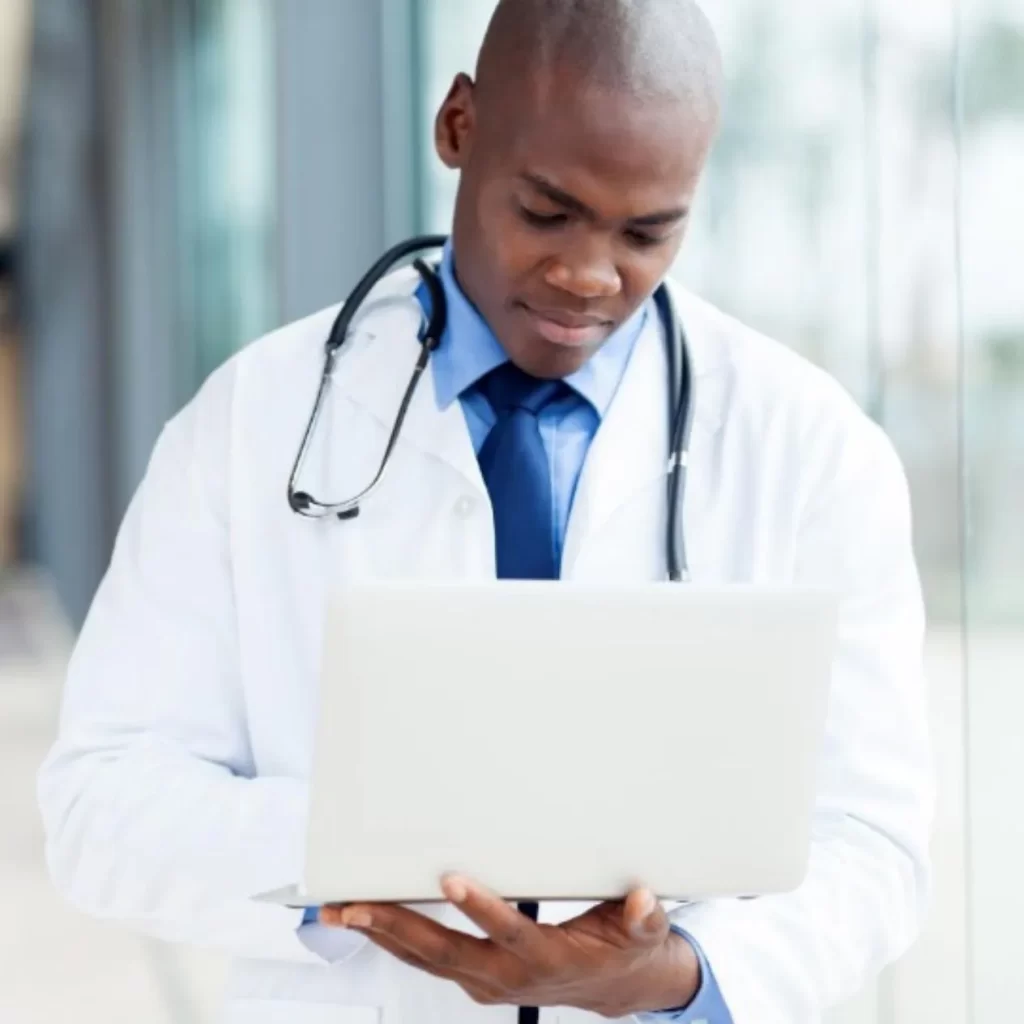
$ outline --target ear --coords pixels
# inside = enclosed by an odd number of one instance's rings
[[[448,168],[460,170],[464,167],[471,147],[476,125],[475,96],[475,85],[467,75],[460,73],[455,79],[435,119],[435,146],[439,157]]]

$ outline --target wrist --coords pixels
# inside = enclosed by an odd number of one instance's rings
[[[631,1014],[664,1012],[688,1007],[698,995],[701,985],[701,973],[700,962],[695,949],[685,937],[675,932],[670,932],[666,940],[652,959],[640,980],[635,1004],[630,1010]]]

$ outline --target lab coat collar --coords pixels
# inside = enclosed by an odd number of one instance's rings
[[[387,430],[391,429],[420,350],[423,311],[415,296],[420,279],[415,269],[407,268],[391,274],[371,294],[355,320],[337,361],[333,382],[337,393],[372,415]],[[660,317],[649,316],[621,385],[594,445],[609,445],[600,435],[609,434],[617,457],[601,468],[607,482],[594,484],[609,501],[614,493],[628,497],[631,487],[665,472],[664,452],[659,445],[631,443],[628,455],[615,439],[649,440],[651,433],[642,427],[656,419],[658,429],[665,429],[665,405],[660,400],[652,401],[651,380],[663,387],[666,372]],[[684,323],[694,376],[694,440],[717,431],[724,419],[727,370],[725,348],[717,339],[708,307],[680,285],[669,283],[673,299]],[[447,464],[480,492],[487,493],[459,402],[440,408],[432,372],[423,373],[402,430],[402,441]]]

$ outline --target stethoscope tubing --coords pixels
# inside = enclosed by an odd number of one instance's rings
[[[349,520],[358,517],[362,506],[382,485],[417,388],[447,325],[447,307],[443,287],[437,273],[421,259],[414,260],[414,266],[431,295],[430,311],[421,339],[421,349],[395,418],[378,470],[368,486],[347,500],[324,503],[296,486],[306,459],[336,366],[337,358],[358,313],[375,286],[402,260],[429,249],[442,248],[448,241],[442,234],[409,239],[391,248],[378,259],[357,284],[336,317],[326,342],[324,365],[311,415],[306,426],[288,482],[287,501],[292,511],[307,518]],[[666,563],[670,582],[688,582],[690,578],[683,517],[690,444],[695,406],[691,359],[682,321],[675,311],[666,285],[660,286],[653,296],[665,329],[669,388],[669,458],[667,473]]]

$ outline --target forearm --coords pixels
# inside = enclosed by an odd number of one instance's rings
[[[692,944],[678,933],[673,932],[658,953],[640,966],[638,970],[623,981],[624,1012],[633,1015],[657,1013],[673,1007],[685,1007],[692,1003],[701,986],[701,973],[697,954]]]
[[[918,934],[927,897],[928,879],[926,864],[861,823],[849,822],[830,838],[821,837],[815,844],[807,879],[797,892],[750,901],[723,900],[687,907],[673,913],[673,922],[695,937],[712,967],[735,1024],[788,1024],[795,1020],[816,1020],[824,1010],[852,997],[871,977],[908,948]]]
[[[306,786],[295,779],[241,779],[222,767],[201,760],[157,738],[137,734],[118,749],[60,742],[42,769],[38,786],[46,834],[46,854],[54,884],[73,905],[94,916],[118,921],[158,938],[218,947],[237,955],[274,959],[315,960],[295,935],[302,913],[252,901],[252,895],[299,882],[306,811]]]

